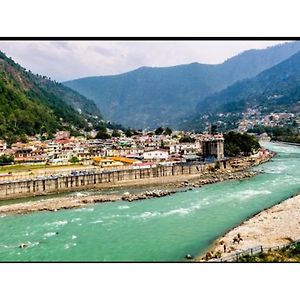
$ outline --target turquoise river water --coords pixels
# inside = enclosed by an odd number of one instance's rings
[[[63,210],[56,212],[40,212],[26,215],[4,216],[0,217],[0,261],[183,261],[187,253],[195,255],[203,253],[210,247],[214,240],[250,216],[264,209],[274,205],[300,192],[300,147],[270,143],[265,146],[277,152],[277,156],[271,161],[255,168],[265,172],[252,178],[239,181],[235,180],[209,185],[186,192],[181,192],[162,198],[132,202],[117,202],[94,204],[79,209]],[[28,243],[29,247],[21,249],[18,246],[22,243]]]

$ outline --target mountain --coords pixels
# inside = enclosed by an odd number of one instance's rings
[[[231,113],[243,112],[250,108],[258,108],[259,110],[269,112],[274,111],[278,111],[300,112],[300,51],[295,54],[286,60],[269,69],[262,72],[253,78],[244,80],[236,83],[220,92],[208,97],[197,105],[197,111],[202,114],[207,113],[211,114],[233,112]]]
[[[124,125],[139,128],[163,126],[169,125],[176,128],[178,120],[183,119],[195,110],[196,105],[208,96],[225,88],[239,80],[252,77],[286,59],[300,50],[300,42],[291,42],[260,50],[249,50],[228,60],[221,64],[213,65],[195,63],[171,67],[157,68],[143,67],[136,70],[118,75],[90,77],[64,82],[66,86],[93,100],[101,110],[105,118],[114,122],[118,122]]]
[[[103,117],[99,109],[93,101],[85,97],[72,89],[67,87],[62,84],[52,80],[44,76],[34,75],[31,72],[31,78],[39,87],[61,99],[79,112],[87,115],[96,116],[100,119]]]
[[[51,133],[63,129],[77,129],[87,127],[89,119],[93,120],[95,117],[88,115],[93,112],[93,105],[91,101],[59,83],[54,82],[42,76],[32,74],[30,71],[27,71],[0,51],[0,137],[12,142],[17,138],[44,132]],[[98,109],[94,107],[95,112],[92,114],[101,117]],[[77,111],[78,108],[82,109],[82,114]]]

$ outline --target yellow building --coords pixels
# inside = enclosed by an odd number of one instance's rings
[[[139,163],[140,161],[133,159],[125,157],[110,157],[110,159],[114,160],[114,161],[123,163],[124,164],[132,164]]]
[[[118,161],[114,161],[113,159],[109,158],[110,159],[106,158],[96,157],[92,160],[94,160],[94,163],[102,167],[117,167],[125,165],[123,163]]]

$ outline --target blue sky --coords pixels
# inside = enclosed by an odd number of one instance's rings
[[[282,41],[168,41],[77,41],[0,41],[0,50],[4,52],[21,65],[35,73],[48,76],[58,81],[63,81],[88,76],[111,75],[126,72],[144,66],[162,67],[195,62],[212,64],[221,63],[225,60],[246,50],[251,49],[260,49],[284,42]]]

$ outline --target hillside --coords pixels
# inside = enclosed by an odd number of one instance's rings
[[[86,119],[90,117],[85,114],[81,114],[74,109],[73,104],[76,108],[80,108],[87,113],[92,107],[89,100],[75,92],[67,88],[44,77],[39,76],[27,71],[0,51],[0,138],[3,138],[11,142],[26,135],[30,135],[47,132],[52,133],[59,129],[83,128],[88,125]],[[100,115],[99,109],[95,110],[96,114]]]
[[[77,92],[67,87],[62,84],[55,81],[50,80],[43,76],[38,76],[34,75],[32,78],[39,87],[51,93],[57,97],[60,97],[65,102],[74,108],[78,111],[85,114],[97,116],[102,119],[102,116],[99,109],[96,105],[92,100],[88,99]]]
[[[219,91],[240,80],[252,77],[286,59],[300,50],[300,42],[294,42],[259,50],[249,50],[218,65],[211,65],[195,63],[163,68],[157,68],[143,67],[133,71],[119,75],[91,77],[65,82],[64,84],[91,99],[100,107],[105,118],[114,122],[118,122],[124,125],[138,128],[164,126],[168,125],[176,127],[178,121],[193,112],[197,104],[211,94]]]
[[[198,104],[197,109],[198,113],[222,113],[231,112],[233,113],[246,111],[249,108],[257,108],[261,111],[270,112],[280,112],[284,111],[295,112],[300,112],[300,51],[286,60],[275,66],[261,73],[253,78],[238,82],[222,91],[206,98],[206,99]]]

